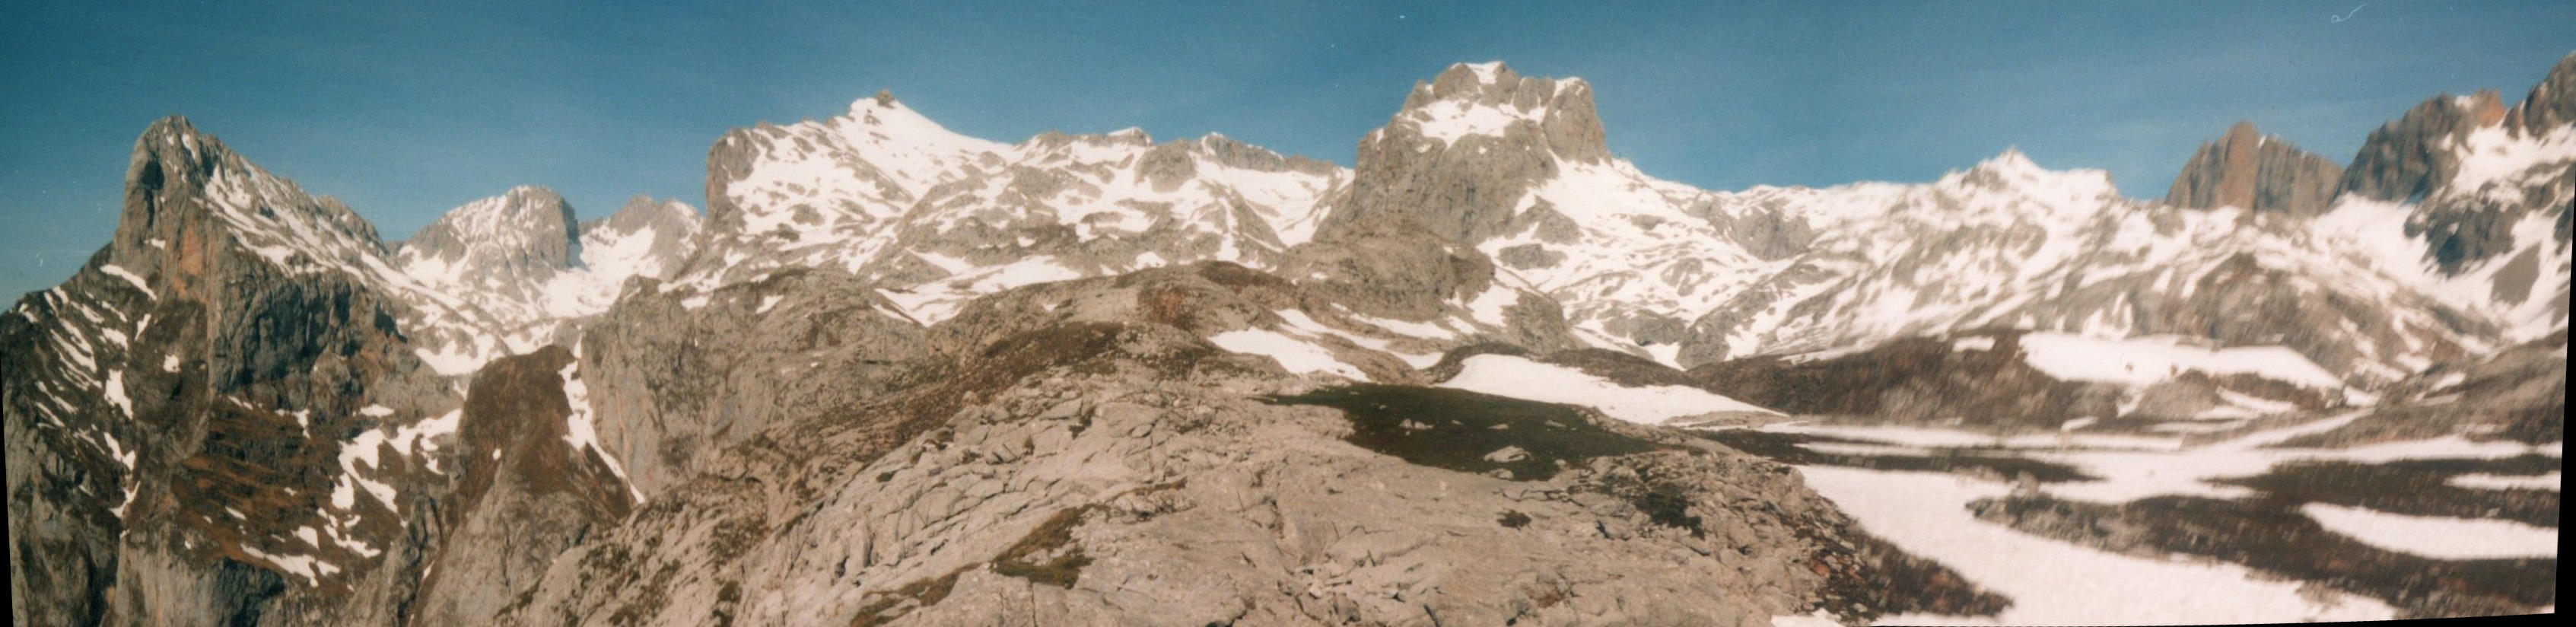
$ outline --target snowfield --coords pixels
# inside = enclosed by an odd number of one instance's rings
[[[2232,564],[2178,562],[2114,554],[2026,534],[1976,519],[1963,505],[1977,499],[2003,497],[2011,492],[2011,485],[1973,480],[1944,473],[1896,472],[1802,465],[1807,484],[1856,519],[1864,528],[1912,553],[1945,564],[1973,582],[2011,598],[2014,604],[1995,618],[1912,614],[1881,617],[1880,625],[2061,625],[2102,624],[2108,616],[2123,624],[2189,624],[2377,620],[2393,618],[2394,609],[2370,598],[2336,593],[2327,604],[2310,601],[2300,593],[2301,583],[2258,579],[2250,569]]]
[[[2106,339],[2059,333],[2028,333],[2019,340],[2030,366],[2062,380],[2112,383],[2143,387],[2162,382],[2184,371],[2196,370],[2209,374],[2251,374],[2320,389],[2341,389],[2341,379],[2289,348],[2276,346],[2209,348],[2184,345],[2183,338],[2170,336]]]
[[[2515,521],[2403,515],[2360,508],[2309,502],[2301,510],[2327,529],[2372,546],[2431,558],[2456,560],[2527,557],[2556,557],[2558,529],[2528,525]]]
[[[1267,356],[1272,358],[1288,371],[1301,374],[1314,373],[1326,373],[1354,381],[1369,381],[1368,377],[1357,368],[1339,360],[1326,348],[1308,341],[1278,332],[1262,329],[1247,329],[1217,334],[1208,338],[1211,343],[1232,352]]]
[[[1643,424],[1660,424],[1670,419],[1719,412],[1746,412],[1779,415],[1778,412],[1695,388],[1676,386],[1628,387],[1569,367],[1537,362],[1522,357],[1487,354],[1466,358],[1459,374],[1438,386],[1535,401],[1588,406],[1616,419]]]
[[[2475,473],[2454,476],[2447,483],[2455,486],[2479,489],[2501,490],[2508,489],[2538,489],[2556,491],[2562,491],[2562,476],[2560,472],[2554,471],[2540,475],[2528,475],[2524,476]]]
[[[2006,497],[2015,485],[1945,473],[1870,470],[1835,466],[1799,466],[1809,486],[1852,515],[1864,528],[1910,552],[1946,564],[1976,583],[2015,600],[1999,617],[1912,615],[1883,617],[1882,625],[2097,624],[2110,615],[2130,624],[2169,624],[2374,620],[2393,618],[2395,610],[2376,599],[2339,593],[2323,597],[2300,594],[2300,582],[2275,580],[2235,564],[2144,558],[2108,553],[1978,520],[1965,506],[1978,499]],[[2036,485],[2037,491],[2062,499],[2117,504],[2160,495],[2239,498],[2257,494],[2253,489],[2212,483],[2220,479],[2261,475],[2276,465],[2305,459],[2375,463],[2411,459],[2494,459],[2529,454],[2563,456],[2563,443],[2472,442],[2455,436],[2339,449],[2265,448],[2298,436],[2332,430],[2365,414],[2352,412],[2197,446],[2136,436],[2106,436],[2125,440],[2043,435],[2009,437],[1917,427],[1824,426],[1795,423],[1762,426],[1765,431],[1825,435],[1863,441],[1800,444],[1816,452],[1867,455],[1920,455],[1941,447],[1997,447],[2017,450],[2023,457],[2069,465],[2100,480]],[[2555,557],[2558,530],[2502,520],[2407,516],[2349,507],[2309,503],[2301,510],[2327,529],[2373,546],[2438,559]],[[2451,483],[2471,487],[2557,489],[2558,474],[2535,476],[2459,475]]]

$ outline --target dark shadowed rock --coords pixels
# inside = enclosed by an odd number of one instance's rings
[[[2456,97],[2446,94],[2424,101],[2406,112],[2403,117],[2372,132],[2343,174],[2340,192],[2383,201],[2419,201],[2450,180],[2458,167],[2458,155],[2450,143],[2456,134],[2502,122],[2506,110],[2495,90],[2482,90],[2470,96]]]

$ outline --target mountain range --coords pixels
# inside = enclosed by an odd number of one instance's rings
[[[2013,149],[1926,183],[1707,190],[1650,176],[1611,150],[1586,81],[1522,76],[1500,63],[1457,64],[1415,87],[1346,168],[1216,136],[1158,141],[1137,130],[999,142],[958,135],[882,92],[829,119],[731,129],[710,146],[703,208],[640,196],[592,221],[545,187],[521,187],[458,207],[404,241],[387,242],[354,210],[264,169],[181,117],[153,121],[135,142],[115,234],[76,274],[0,314],[13,623],[26,625],[1385,624],[1778,624],[1779,617],[1991,614],[2014,601],[1866,531],[1784,465],[1682,427],[1784,415],[2020,433],[2136,433],[2168,422],[2259,426],[2331,413],[2363,416],[2316,438],[2333,446],[2441,436],[2536,443],[2562,440],[2572,207],[2576,202],[2576,53],[2510,106],[2494,91],[2431,98],[2376,130],[2344,165],[2239,123],[2198,149],[2158,201],[2125,196],[2101,170],[2051,170]],[[1646,401],[1537,400],[1531,389],[1581,384]]]

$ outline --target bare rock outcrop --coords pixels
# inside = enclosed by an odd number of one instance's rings
[[[2342,178],[2342,167],[2331,161],[2302,150],[2276,138],[2261,135],[2250,122],[2240,121],[2215,141],[2203,144],[2177,177],[2164,199],[2167,204],[2193,208],[2212,208],[2228,206],[2306,216],[2323,212],[2334,196]]]

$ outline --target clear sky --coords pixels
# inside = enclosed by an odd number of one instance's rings
[[[2016,145],[2047,168],[2106,168],[2127,195],[2158,198],[2189,153],[2239,118],[2341,162],[2372,129],[2434,94],[2496,87],[2516,102],[2576,40],[2576,2],[2398,2],[2394,1],[1841,3],[1349,2],[769,2],[163,2],[0,0],[0,273],[0,290],[12,294],[57,283],[109,237],[131,141],[155,117],[177,113],[310,192],[336,195],[398,239],[452,207],[526,183],[559,189],[585,218],[603,215],[637,192],[702,204],[705,149],[728,127],[826,117],[883,88],[957,132],[1010,142],[1044,131],[1104,132],[1137,125],[1160,139],[1218,132],[1280,151],[1349,164],[1358,137],[1386,120],[1412,84],[1457,61],[1503,60],[1526,75],[1581,76],[1593,83],[1612,151],[1653,175],[1712,188],[1929,180]]]

